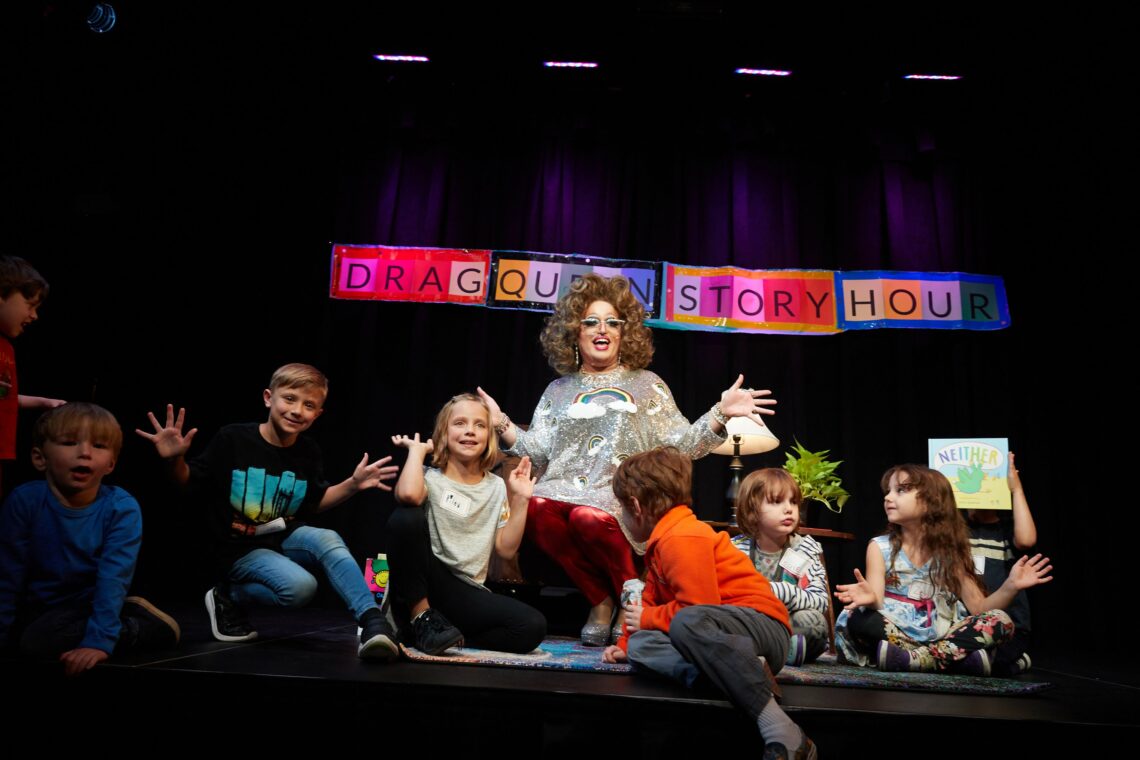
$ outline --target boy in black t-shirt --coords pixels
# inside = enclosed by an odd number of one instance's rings
[[[395,479],[399,467],[387,466],[390,456],[369,464],[366,453],[350,477],[331,487],[323,478],[320,448],[312,441],[299,436],[321,415],[328,388],[326,376],[308,364],[288,364],[276,370],[263,396],[269,412],[266,422],[223,426],[202,454],[187,464],[185,457],[197,428],[183,435],[184,408],[175,416],[172,404],[168,405],[165,425],[148,413],[155,432],[135,431],[151,442],[168,464],[173,480],[190,487],[193,500],[204,504],[208,514],[214,552],[224,579],[206,593],[205,601],[215,639],[236,642],[257,638],[243,611],[250,604],[291,607],[305,606],[315,594],[317,581],[308,570],[320,566],[362,628],[359,656],[393,660],[399,653],[394,634],[364,581],[360,567],[336,532],[304,525],[306,517],[338,505],[360,490],[373,488],[392,489],[382,481]]]

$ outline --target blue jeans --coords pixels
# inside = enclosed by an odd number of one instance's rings
[[[302,607],[311,601],[317,589],[317,581],[309,570],[321,567],[335,590],[358,621],[367,610],[377,608],[373,595],[365,583],[361,566],[351,554],[338,534],[331,530],[302,526],[285,539],[279,552],[263,548],[255,549],[235,562],[229,572],[232,599],[240,605]]]

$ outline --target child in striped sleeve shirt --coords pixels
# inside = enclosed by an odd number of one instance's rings
[[[737,520],[743,532],[733,540],[735,546],[749,556],[757,570],[770,581],[773,593],[787,607],[791,620],[792,632],[786,663],[797,666],[813,661],[828,648],[829,590],[827,586],[822,547],[812,537],[797,535],[802,494],[795,480],[782,468],[766,468],[750,473],[741,484],[736,501]]]

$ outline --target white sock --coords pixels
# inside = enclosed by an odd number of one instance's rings
[[[779,706],[774,698],[771,698],[757,719],[758,728],[766,744],[777,742],[783,744],[789,752],[793,752],[803,743],[803,734],[800,728],[787,715]]]

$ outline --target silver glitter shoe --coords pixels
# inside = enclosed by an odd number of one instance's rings
[[[599,647],[607,646],[610,642],[611,626],[607,623],[603,623],[587,622],[581,630],[580,636],[582,644],[586,646]]]

